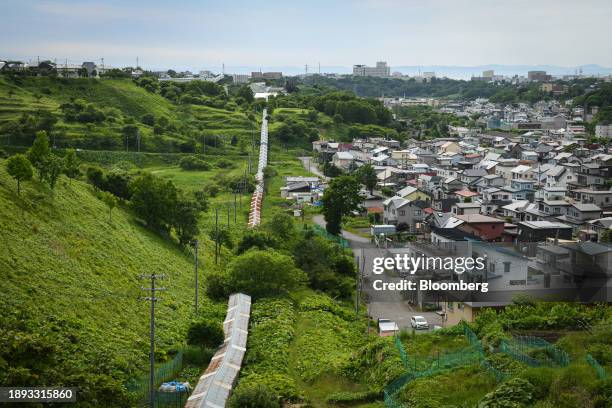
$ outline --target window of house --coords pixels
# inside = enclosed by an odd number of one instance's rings
[[[510,272],[511,262],[504,262],[504,272],[506,273]]]
[[[453,310],[453,302],[447,302],[447,309],[452,312]]]
[[[399,210],[399,214],[400,216],[404,216],[405,215],[405,211],[403,210]]]
[[[414,216],[420,216],[421,214],[421,210],[414,210]]]

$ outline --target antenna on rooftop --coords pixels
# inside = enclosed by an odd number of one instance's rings
[[[222,63],[222,74],[225,75],[225,65],[226,64]]]
[[[135,66],[136,70],[139,66],[139,58],[137,55],[136,60],[136,68]]]
[[[308,64],[305,64],[305,75],[309,74],[308,73]]]

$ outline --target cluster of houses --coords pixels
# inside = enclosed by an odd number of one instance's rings
[[[569,230],[571,235],[596,241],[603,233],[608,218],[612,217],[612,192],[610,184],[612,177],[612,154],[602,147],[586,144],[584,139],[567,140],[530,132],[520,136],[509,134],[503,136],[486,134],[424,141],[412,141],[409,146],[402,147],[395,140],[356,140],[351,143],[315,141],[313,147],[321,161],[326,161],[349,173],[365,164],[373,166],[377,173],[377,191],[392,192],[392,196],[381,202],[383,223],[396,225],[398,229],[416,233],[430,231],[432,227],[444,228],[449,218],[465,217],[468,225],[477,221],[467,221],[470,216],[477,216],[478,223],[505,224],[486,240],[511,242],[516,240],[530,224],[547,221]]]
[[[38,76],[42,76],[55,75],[66,78],[95,77],[102,75],[115,68],[110,66],[93,62],[84,62],[80,64],[68,63],[68,61],[63,62],[41,61],[32,62],[14,61],[0,61],[0,72],[26,72],[31,75]],[[137,78],[143,75],[143,71],[139,68],[130,70],[130,74],[132,78]]]
[[[486,279],[494,283],[492,290],[557,288],[564,284],[574,284],[585,277],[575,275],[586,270],[610,274],[612,248],[605,242],[612,227],[612,155],[606,147],[588,144],[584,138],[552,133],[530,132],[520,135],[496,132],[422,141],[412,140],[402,147],[398,141],[379,139],[355,140],[351,143],[313,141],[313,148],[320,161],[330,163],[346,172],[351,172],[367,163],[376,170],[378,182],[374,195],[366,195],[365,209],[379,217],[380,224],[390,225],[417,236],[417,241],[424,252],[438,253],[455,247],[460,242],[470,242],[469,254],[473,254],[479,244],[484,244],[483,254],[489,252]],[[480,306],[502,306],[511,300],[496,302],[445,302],[444,313],[449,325],[461,319],[471,320]],[[551,253],[556,254],[554,263],[550,262]]]
[[[523,103],[510,104],[502,103],[495,103],[483,98],[470,101],[449,101],[439,108],[441,112],[451,113],[460,117],[477,117],[476,121],[479,126],[490,130],[497,129],[504,131],[516,130],[529,131],[557,131],[565,132],[576,126],[580,126],[592,120],[599,110],[598,106],[590,106],[585,110],[585,106],[572,106],[572,100],[568,99],[564,104],[554,99],[547,101],[542,100],[533,104]]]

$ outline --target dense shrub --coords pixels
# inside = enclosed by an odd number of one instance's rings
[[[336,392],[327,396],[326,401],[329,404],[348,404],[346,403],[354,404],[372,402],[377,400],[381,396],[379,392],[364,391],[360,392],[350,392],[344,391],[342,392]]]
[[[296,267],[292,258],[288,256],[273,250],[251,250],[237,257],[228,265],[229,284],[232,291],[246,293],[250,295],[254,298],[259,298],[284,294],[299,287],[304,282],[305,278],[304,273]]]
[[[303,395],[297,385],[295,380],[289,373],[289,347],[294,338],[295,332],[296,313],[293,304],[288,299],[262,299],[255,302],[252,308],[249,335],[249,346],[244,360],[245,364],[241,374],[241,378],[236,391],[243,387],[251,387],[262,385],[276,394],[284,401],[297,401],[303,399]]]
[[[278,400],[278,396],[267,387],[264,385],[253,385],[255,386],[245,385],[247,386],[240,387],[234,392],[229,401],[229,408],[280,408],[280,404]]]
[[[237,246],[236,251],[237,254],[241,254],[247,251],[252,248],[263,250],[269,248],[274,248],[278,247],[278,242],[272,235],[260,230],[251,230],[245,232]]]
[[[194,322],[189,327],[187,335],[187,343],[191,345],[198,346],[202,348],[213,348],[218,346],[223,342],[224,338],[223,327],[218,321],[207,319]]]
[[[520,378],[513,378],[502,384],[495,390],[487,394],[479,404],[479,408],[503,408],[522,407],[532,402],[535,389],[533,385],[527,380]]]
[[[234,167],[234,163],[231,161],[227,159],[220,159],[218,160],[217,160],[216,164],[218,168],[226,169],[227,168],[232,168]]]
[[[520,376],[530,382],[534,387],[534,395],[533,393],[535,399],[543,399],[548,395],[550,388],[555,376],[554,369],[546,367],[536,367],[534,368],[529,368],[523,371]]]
[[[179,166],[184,170],[210,170],[210,165],[203,160],[197,157],[193,156],[184,156],[179,162]]]

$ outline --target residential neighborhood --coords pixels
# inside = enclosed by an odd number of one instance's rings
[[[587,144],[583,126],[568,126],[568,122],[562,121],[566,129],[530,129],[523,132],[490,131],[485,128],[463,131],[449,129],[455,136],[423,141],[411,138],[405,142],[377,137],[353,139],[350,143],[319,139],[311,144],[313,159],[321,168],[333,166],[341,173],[355,174],[364,166],[372,166],[377,176],[373,192],[362,189],[363,207],[356,217],[367,217],[372,226],[379,224],[378,230],[395,231],[386,238],[395,250],[437,255],[452,248],[453,256],[481,253],[490,259],[485,274],[475,275],[469,279],[489,281],[496,300],[456,299],[448,295],[445,302],[437,301],[442,325],[453,325],[462,320],[472,321],[482,307],[501,307],[512,302],[511,296],[522,290],[540,291],[571,287],[591,273],[605,273],[606,266],[589,255],[595,253],[609,262],[612,251],[607,244],[612,226],[612,153],[605,145]],[[317,206],[328,183],[329,178],[287,177],[281,194],[299,204],[304,202]],[[547,260],[552,252],[557,254],[556,262],[567,262],[564,268],[551,268]],[[431,295],[421,294],[415,297],[419,308],[431,301]],[[380,239],[362,232],[372,240],[372,246],[380,246]],[[566,116],[554,109],[556,120]],[[575,256],[582,260],[579,268]]]

